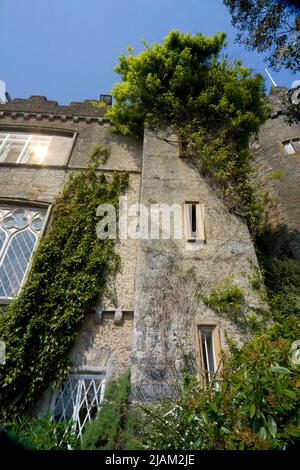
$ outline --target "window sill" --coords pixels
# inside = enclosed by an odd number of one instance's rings
[[[185,240],[185,249],[188,251],[195,251],[203,249],[205,246],[205,240],[197,239],[196,239],[192,241]]]
[[[9,305],[12,301],[14,299],[10,298],[11,299],[0,298],[0,305]]]
[[[4,162],[0,162],[0,166],[4,166],[16,168],[21,167],[27,168],[42,169],[65,169],[67,168],[67,164],[55,165],[36,164],[34,163],[22,163],[8,162],[2,161]]]

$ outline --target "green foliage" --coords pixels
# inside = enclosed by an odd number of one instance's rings
[[[253,290],[260,293],[261,297],[265,300],[264,289],[265,289],[263,276],[260,268],[259,265],[254,265],[253,263],[251,264],[252,268],[252,275],[250,280],[251,282],[251,286]]]
[[[231,278],[227,278],[229,279],[224,280],[220,288],[213,288],[209,296],[202,296],[202,300],[210,307],[220,314],[229,314],[231,313],[237,315],[242,313],[244,309],[244,305],[245,299],[243,290],[237,285],[233,282]]]
[[[263,327],[268,313],[262,309],[253,309],[249,312],[247,311],[244,291],[236,284],[235,284],[231,278],[225,278],[219,288],[212,288],[210,295],[202,295],[198,298],[201,300],[208,306],[217,312],[221,316],[225,317],[234,322],[235,322],[240,329],[251,331],[257,331]]]
[[[266,309],[260,308],[253,308],[249,311],[246,305],[245,294],[243,290],[233,282],[231,278],[228,278],[224,280],[219,288],[213,288],[209,295],[202,295],[198,297],[208,306],[217,312],[221,317],[223,316],[236,324],[240,330],[249,333],[255,333],[265,328],[266,320],[270,318],[270,314]]]
[[[97,165],[104,165],[109,157],[110,155],[110,148],[105,146],[97,145],[92,152],[91,156],[90,157],[90,161],[91,163],[95,163]]]
[[[289,69],[295,72],[299,70],[300,66],[300,48],[299,33],[300,23],[299,6],[296,1],[286,0],[223,0],[225,5],[227,6],[232,17],[232,23],[239,31],[237,37],[238,41],[245,44],[251,50],[255,49],[259,52],[267,53],[266,60],[273,69],[278,70],[282,67]]]
[[[33,259],[32,267],[25,286],[18,297],[11,302],[6,311],[0,314],[0,337],[6,344],[6,364],[0,366],[0,420],[4,421],[28,413],[47,386],[56,384],[68,373],[70,366],[68,354],[76,338],[78,328],[88,310],[96,304],[105,291],[108,277],[114,275],[120,266],[120,260],[114,249],[114,240],[98,240],[96,233],[97,218],[96,209],[100,203],[111,203],[117,208],[119,195],[126,189],[128,182],[128,174],[116,173],[109,179],[97,171],[97,162],[94,154],[88,169],[72,174],[61,195],[57,200],[53,209],[53,218],[49,234],[42,238]]]
[[[56,421],[50,416],[47,417],[30,419],[23,417],[18,417],[11,421],[2,425],[2,429],[13,441],[27,449],[36,450],[66,450],[70,448],[75,449],[78,445],[78,440],[76,434],[72,428],[72,422],[68,421]]]
[[[259,254],[261,271],[255,268],[252,280],[252,287],[259,291],[263,291],[263,300],[269,302],[270,312],[275,321],[258,328],[254,337],[238,347],[235,343],[229,341],[229,350],[223,354],[221,371],[214,377],[212,382],[204,387],[192,377],[183,377],[182,388],[177,399],[165,398],[159,403],[144,406],[145,421],[141,438],[143,446],[149,449],[166,449],[189,450],[194,449],[217,450],[284,449],[300,446],[300,362],[293,360],[300,336],[300,311],[299,307],[300,291],[300,265],[296,261],[288,259],[278,259]],[[236,321],[233,314],[242,315],[244,296],[243,291],[228,278],[219,289],[214,289],[210,295],[202,299],[221,315],[225,315]],[[248,318],[247,327],[252,325]]]
[[[294,260],[286,258],[280,259],[260,254],[259,259],[263,274],[269,300],[270,307],[274,321],[272,328],[273,336],[291,339],[295,340],[300,338],[300,264]]]
[[[262,334],[247,343],[240,349],[232,344],[231,353],[224,357],[224,365],[220,375],[211,384],[205,388],[195,381],[184,381],[186,385],[177,400],[166,397],[158,404],[143,406],[146,418],[141,439],[144,447],[151,449],[166,449],[189,450],[193,449],[216,450],[282,449],[295,446],[300,439],[300,418],[299,414],[300,396],[300,370],[290,366],[290,342],[286,340],[271,341],[267,334]]]
[[[115,100],[114,104],[108,113],[117,131],[126,134],[141,135],[145,124],[155,129],[171,128],[185,149],[185,155],[190,157],[202,174],[206,176],[231,209],[243,217],[247,217],[253,229],[261,223],[264,206],[263,201],[255,197],[249,178],[251,171],[251,161],[248,145],[250,135],[256,132],[262,122],[266,119],[268,110],[264,100],[264,81],[262,75],[254,75],[238,61],[231,65],[225,60],[218,59],[220,52],[225,43],[225,34],[221,33],[210,38],[199,34],[194,35],[171,31],[162,44],[145,45],[146,49],[136,56],[131,48],[127,57],[121,54],[119,63],[115,70],[121,75],[122,83],[116,84],[113,93]]]
[[[104,114],[109,110],[110,106],[104,101],[90,100],[90,103],[94,106],[103,111],[103,115]]]
[[[125,373],[116,380],[110,381],[106,386],[104,401],[98,414],[95,419],[88,423],[84,431],[82,442],[82,449],[89,450],[119,450],[134,449],[138,445],[136,437],[136,432],[138,425],[138,418],[136,414],[130,411],[129,396],[130,398],[130,373]]]

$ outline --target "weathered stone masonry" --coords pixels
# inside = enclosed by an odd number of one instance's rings
[[[100,109],[92,105],[88,100],[83,103],[73,103],[68,106],[60,106],[55,102],[39,96],[34,96],[28,99],[17,99],[4,105],[0,105],[0,132],[9,131],[14,132],[74,132],[74,144],[67,163],[63,166],[48,166],[28,164],[0,163],[0,202],[8,203],[31,204],[42,203],[52,205],[72,171],[87,167],[88,157],[96,145],[108,145],[111,150],[110,158],[100,169],[109,175],[112,171],[128,170],[130,182],[127,196],[130,203],[138,202],[142,154],[142,144],[135,139],[111,135],[109,123],[103,116]],[[105,299],[101,307],[101,323],[94,312],[87,313],[86,320],[79,333],[77,342],[71,354],[75,370],[104,371],[108,377],[118,375],[130,367],[132,350],[134,281],[137,248],[135,240],[124,240],[117,245],[122,259],[122,271],[117,275],[114,285],[114,299]],[[122,312],[121,322],[115,321],[115,310]]]
[[[252,145],[252,150],[255,158],[256,172],[258,177],[266,180],[266,188],[268,188],[273,201],[268,211],[268,222],[272,232],[272,237],[266,238],[265,243],[266,247],[272,255],[278,256],[284,253],[300,261],[300,153],[299,151],[289,155],[285,150],[283,143],[290,139],[300,138],[300,124],[296,123],[289,125],[283,111],[282,99],[286,95],[288,90],[283,87],[273,87],[268,98],[273,111],[269,120],[261,127],[258,138]],[[272,174],[277,171],[282,171],[282,179],[273,179]],[[271,179],[267,181],[269,176]]]
[[[164,134],[155,134],[146,129],[143,141],[110,133],[110,122],[102,114],[101,109],[94,106],[88,101],[62,106],[43,97],[34,96],[26,100],[17,99],[0,106],[0,131],[74,133],[72,149],[65,166],[49,166],[0,162],[0,203],[30,204],[41,203],[51,206],[71,173],[87,166],[88,156],[96,145],[109,145],[112,154],[101,169],[108,174],[114,171],[128,170],[130,177],[130,186],[127,193],[128,205],[141,202],[148,208],[153,204],[183,204],[190,201],[198,202],[204,206],[204,220],[205,242],[197,251],[185,240],[130,240],[120,240],[117,246],[122,259],[122,268],[111,287],[115,295],[102,301],[95,312],[87,312],[86,320],[79,332],[77,342],[71,354],[75,371],[103,371],[108,378],[118,375],[130,367],[133,396],[149,398],[172,392],[171,388],[182,367],[182,352],[178,345],[182,337],[186,337],[186,346],[191,349],[200,368],[198,326],[205,323],[217,325],[222,349],[226,346],[226,336],[230,335],[240,341],[245,339],[245,333],[232,321],[219,317],[201,301],[195,299],[195,290],[199,287],[206,293],[230,279],[245,291],[245,313],[260,305],[259,296],[251,289],[251,278],[257,262],[254,247],[245,222],[229,212],[194,167],[178,156],[176,143]],[[272,90],[270,99],[274,107],[273,117],[262,127],[258,141],[253,144],[260,176],[281,168],[285,169],[285,182],[273,182],[269,184],[277,200],[269,212],[269,221],[274,227],[285,226],[289,235],[289,248],[295,258],[300,258],[299,229],[300,217],[299,198],[299,155],[287,156],[281,143],[289,138],[300,136],[300,126],[288,127],[278,109],[278,98],[285,90],[277,88]]]
[[[186,201],[200,201],[205,206],[205,224],[206,240],[202,249],[195,251],[186,250],[186,240],[141,240],[139,244],[136,278],[135,303],[135,319],[132,376],[133,391],[138,397],[141,393],[144,398],[158,396],[169,390],[181,367],[181,353],[177,346],[178,340],[186,336],[196,356],[196,342],[195,329],[198,321],[205,320],[218,323],[222,336],[222,347],[226,346],[226,334],[233,336],[239,341],[243,341],[243,333],[230,321],[221,319],[201,302],[194,300],[196,283],[199,283],[204,292],[209,293],[212,287],[219,286],[224,279],[232,278],[246,293],[248,308],[259,305],[259,298],[251,291],[250,282],[253,266],[257,264],[255,252],[247,227],[244,222],[228,212],[222,202],[218,199],[198,172],[177,156],[177,149],[172,142],[165,142],[164,135],[158,136],[146,130],[144,140],[143,167],[141,185],[141,202],[149,207],[152,203],[182,204]],[[184,272],[192,267],[197,281],[184,282]],[[170,263],[176,266],[173,270],[169,268]]]

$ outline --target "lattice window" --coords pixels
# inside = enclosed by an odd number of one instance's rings
[[[101,403],[103,399],[105,383],[105,376],[100,374],[79,374],[77,375],[71,375],[67,380],[62,383],[61,388],[55,395],[54,402],[52,406],[55,419],[60,420],[67,420],[72,419],[74,422],[74,428],[81,439],[82,435],[83,429],[87,422],[94,418],[98,411]]]
[[[22,285],[30,262],[31,257],[38,239],[39,234],[43,225],[46,212],[46,209],[23,208],[19,208],[8,206],[0,206],[0,298],[11,299],[17,295]]]

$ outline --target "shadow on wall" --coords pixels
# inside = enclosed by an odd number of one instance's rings
[[[272,256],[279,258],[290,258],[294,259],[300,263],[300,231],[294,228],[290,228],[285,224],[281,224],[274,228],[269,226],[258,240],[258,246],[261,250],[261,251],[267,255]]]
[[[113,132],[108,132],[104,140],[104,144],[110,147],[114,143],[117,147],[119,154],[127,155],[125,154],[130,155],[133,159],[134,164],[137,169],[141,169],[142,158],[143,144],[143,139],[130,136],[126,136],[118,134],[114,134]]]

